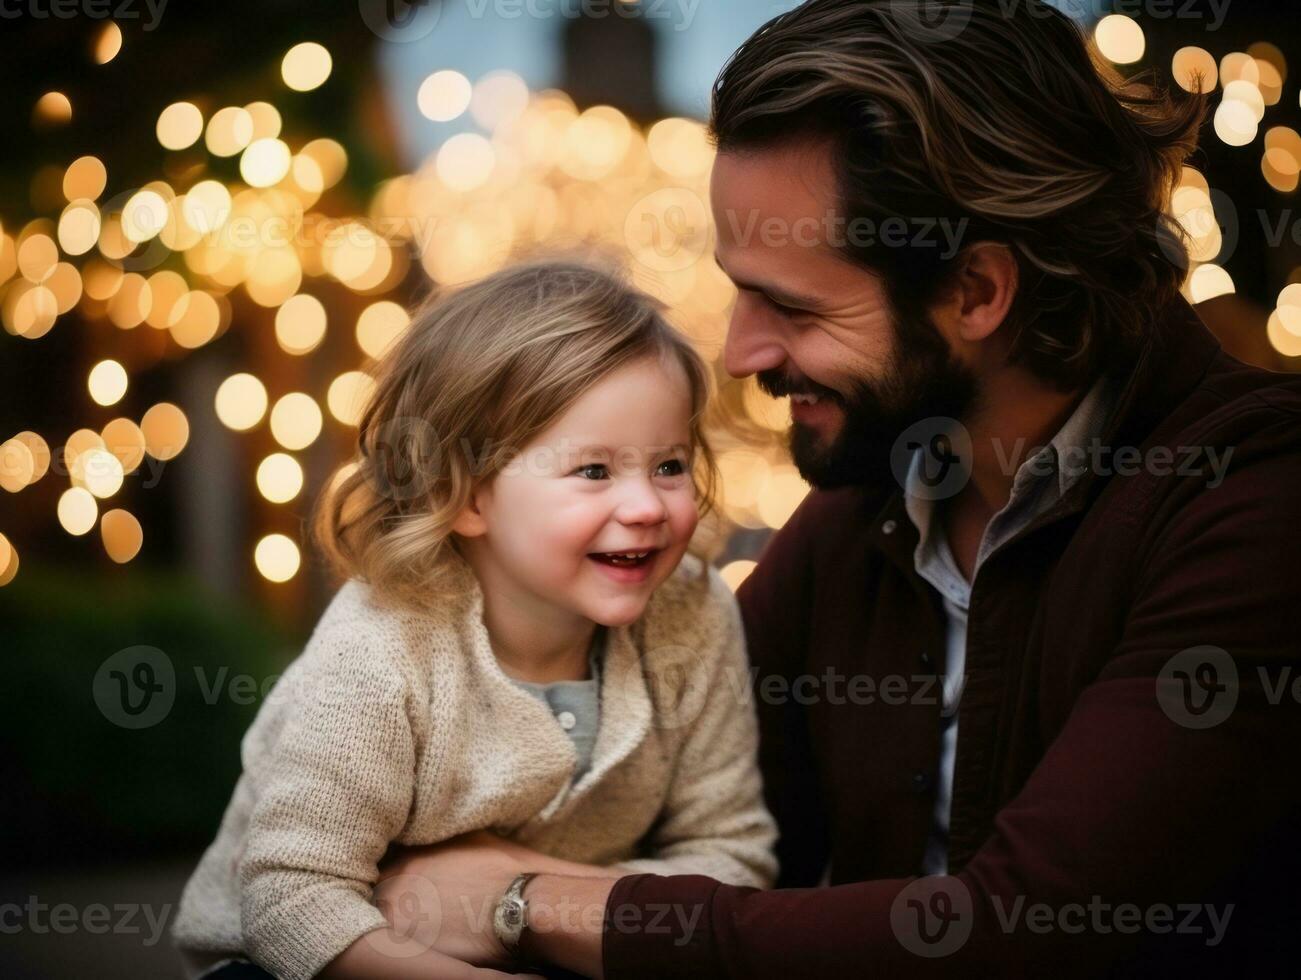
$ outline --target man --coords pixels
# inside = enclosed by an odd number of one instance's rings
[[[781,828],[782,889],[761,893],[695,877],[531,877],[518,960],[609,978],[995,975],[1199,975],[1295,957],[1301,798],[1292,749],[1301,739],[1301,709],[1291,687],[1301,656],[1292,614],[1301,599],[1294,563],[1301,552],[1301,382],[1249,368],[1225,355],[1178,293],[1188,258],[1162,211],[1203,118],[1199,99],[1176,103],[1092,65],[1078,28],[1042,3],[913,4],[899,0],[813,0],[762,27],[731,59],[716,84],[711,125],[719,150],[711,187],[720,265],[740,289],[725,349],[726,370],[793,400],[792,456],[814,488],[738,592],[753,660],[767,798]],[[528,851],[481,837],[410,859],[400,867],[433,877],[444,897],[439,945],[471,961],[502,964],[502,933],[470,924],[464,911],[494,904],[529,863]]]

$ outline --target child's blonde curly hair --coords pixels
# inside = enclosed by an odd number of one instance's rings
[[[717,530],[703,519],[716,511],[719,477],[716,458],[704,432],[704,415],[712,390],[712,372],[689,339],[667,322],[660,303],[626,284],[619,274],[572,261],[548,260],[512,266],[476,282],[432,298],[415,313],[408,331],[378,363],[375,392],[360,420],[356,455],[337,470],[316,502],[311,532],[330,566],[341,576],[361,578],[381,597],[424,609],[450,591],[450,563],[461,561],[451,531],[454,520],[470,502],[474,490],[493,476],[596,382],[622,366],[651,355],[682,366],[692,397],[693,482],[703,521],[690,550],[701,559],[702,581],[707,575]]]

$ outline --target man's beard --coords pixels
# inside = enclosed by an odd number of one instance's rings
[[[923,419],[945,417],[960,420],[967,416],[976,399],[977,385],[974,373],[954,357],[938,332],[926,323],[900,323],[896,318],[896,356],[881,379],[858,379],[848,397],[820,386],[814,393],[837,402],[845,418],[840,430],[828,446],[817,430],[794,422],[790,432],[790,453],[801,476],[817,489],[876,484],[894,479],[891,463],[892,448],[905,429]],[[770,393],[785,393],[789,388],[779,371],[761,372],[758,383]]]

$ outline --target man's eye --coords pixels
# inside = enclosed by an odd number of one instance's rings
[[[685,464],[680,459],[670,459],[660,464],[661,468],[668,467],[671,471],[662,475],[673,476],[682,475],[685,471]]]
[[[604,464],[597,464],[593,463],[584,465],[575,471],[577,474],[582,475],[587,479],[595,480],[603,478],[606,469]],[[593,470],[599,471],[597,475],[593,476],[588,474]]]
[[[774,311],[788,317],[798,316],[804,311],[781,303],[770,297],[764,296],[768,304]]]

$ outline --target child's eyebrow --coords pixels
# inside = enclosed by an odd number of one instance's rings
[[[642,448],[640,447],[613,447],[596,444],[579,446],[575,451],[581,454],[594,453],[598,452],[614,456],[618,451],[630,448]],[[691,447],[686,443],[678,443],[668,446],[657,446],[649,447],[653,456],[670,454],[676,452],[689,452]]]

